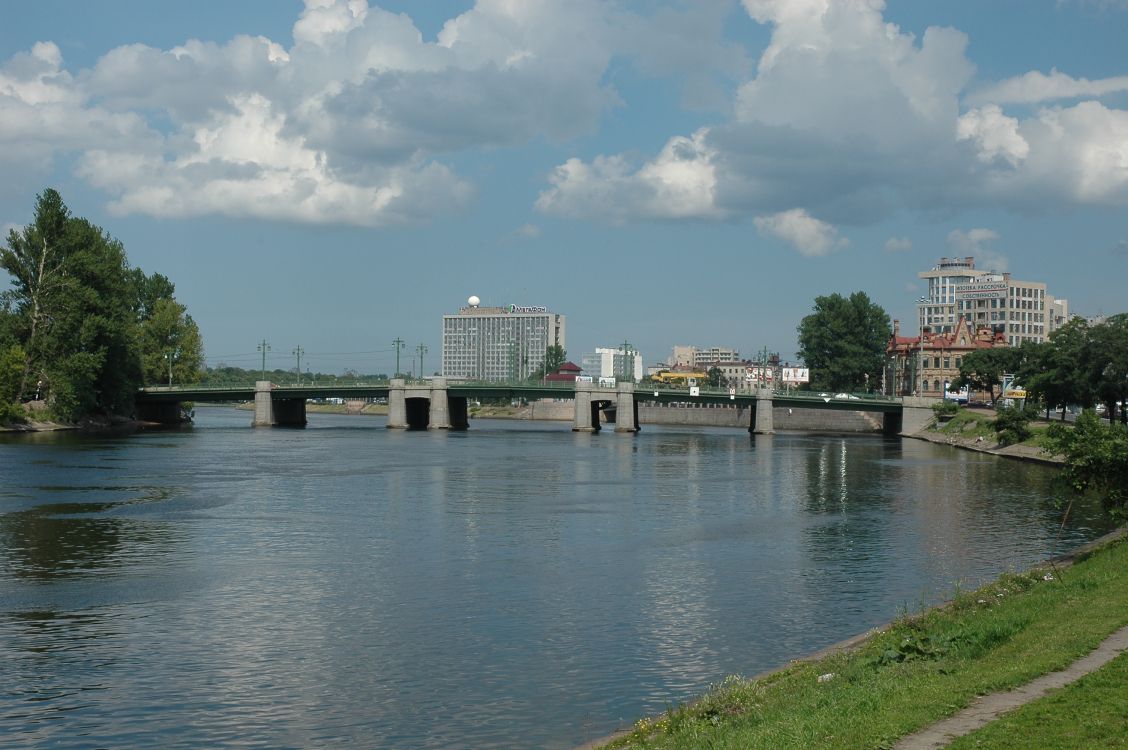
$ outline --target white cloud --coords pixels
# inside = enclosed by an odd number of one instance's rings
[[[484,0],[446,23],[436,40],[427,43],[407,15],[390,13],[363,0],[306,0],[289,49],[264,37],[239,36],[223,44],[191,40],[166,51],[134,43],[108,51],[91,69],[72,76],[54,44],[42,43],[0,65],[0,167],[20,165],[46,173],[56,153],[76,153],[79,174],[114,197],[111,206],[117,212],[172,216],[212,214],[374,226],[431,218],[464,205],[474,191],[440,159],[467,149],[521,144],[538,136],[560,141],[593,131],[603,113],[620,100],[603,78],[613,51],[613,13],[597,0],[571,2]]]
[[[615,222],[642,217],[656,219],[711,219],[724,217],[724,211],[717,207],[715,199],[717,176],[714,164],[715,152],[706,145],[707,130],[701,129],[690,138],[678,137],[670,139],[656,159],[634,170],[623,156],[597,157],[589,165],[575,158],[556,168],[549,178],[552,187],[540,194],[535,206],[543,212],[554,215],[595,217]]]
[[[516,236],[527,239],[538,239],[542,233],[540,227],[534,224],[526,223],[516,229],[514,233]]]
[[[1122,76],[1093,80],[1068,76],[1052,68],[1049,75],[1033,71],[984,87],[972,93],[967,99],[971,103],[1018,104],[1032,104],[1055,100],[1085,97],[1099,97],[1128,90],[1128,76]]]
[[[1004,272],[1008,270],[1009,264],[1008,258],[997,251],[989,245],[999,239],[1000,235],[993,230],[985,228],[974,228],[967,231],[959,230],[953,230],[948,234],[947,241],[952,252],[958,256],[971,256],[976,258],[977,268]]]
[[[903,237],[891,237],[885,243],[884,248],[886,252],[894,253],[905,252],[912,249],[912,242],[909,238]]]
[[[574,157],[551,174],[552,189],[542,194],[537,206],[559,213],[622,222],[659,217],[721,219],[777,213],[799,204],[832,223],[869,224],[905,209],[928,212],[957,210],[973,205],[1032,210],[1089,204],[1128,205],[1128,112],[1094,101],[1018,114],[1005,111],[1000,103],[979,98],[971,109],[961,109],[961,99],[975,69],[967,56],[968,36],[953,28],[928,28],[919,38],[884,20],[882,0],[744,0],[743,5],[755,21],[772,26],[772,35],[752,77],[737,88],[731,120],[700,131],[690,139],[701,158],[686,162],[703,178],[692,202],[650,200],[645,176],[669,161],[669,146],[687,140],[672,138],[662,153],[648,160],[610,154],[587,161]],[[1058,94],[1110,91],[1121,86],[1120,78],[1088,83],[1058,76],[1050,82]]]
[[[1029,143],[1018,133],[1018,119],[1005,116],[997,105],[988,105],[980,109],[974,109],[961,116],[957,123],[957,136],[959,140],[974,140],[979,146],[977,156],[980,161],[988,163],[1001,159],[1015,166],[1029,155],[1030,149]]]
[[[795,208],[768,216],[754,218],[754,223],[758,231],[762,234],[776,237],[790,244],[804,256],[823,256],[838,248],[848,244],[847,239],[839,238],[837,229],[831,225],[811,216],[803,208]]]

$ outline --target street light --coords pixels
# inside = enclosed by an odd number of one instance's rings
[[[423,360],[424,354],[428,352],[428,348],[424,344],[420,343],[417,347],[416,350],[419,355],[420,362],[419,371],[419,376],[421,380],[424,376],[424,369]]]
[[[178,353],[174,348],[165,354],[165,358],[168,362],[168,370],[169,374],[168,385],[171,389],[173,382],[173,363]]]
[[[291,352],[296,356],[297,360],[297,367],[296,372],[298,380],[298,385],[301,385],[301,371],[300,367],[302,355],[305,353],[304,349],[299,345]]]
[[[264,338],[257,348],[258,351],[262,353],[262,361],[261,380],[266,381],[265,370],[266,353],[271,351],[271,347],[265,338]]]

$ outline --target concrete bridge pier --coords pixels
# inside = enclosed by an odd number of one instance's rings
[[[434,430],[441,429],[451,429],[450,412],[446,378],[434,377],[431,382],[429,404],[428,429]]]
[[[593,400],[592,394],[593,384],[589,382],[577,382],[575,383],[573,431],[594,432],[599,430],[600,420],[598,399]]]
[[[773,422],[773,414],[772,391],[770,388],[759,388],[756,394],[756,402],[754,416],[754,424],[752,430],[753,434],[770,434],[774,433]]]
[[[273,384],[269,381],[255,381],[255,406],[252,426],[281,426],[304,427],[307,423],[304,398],[272,399]]]
[[[617,387],[616,408],[616,421],[615,432],[629,432],[634,433],[639,431],[638,414],[638,404],[634,396],[635,387],[633,383],[619,383]]]
[[[392,429],[406,429],[408,425],[407,421],[405,380],[401,378],[392,378],[390,382],[388,398],[389,411],[386,427]]]
[[[932,405],[938,402],[938,399],[907,396],[902,398],[902,411],[900,417],[900,425],[896,424],[894,420],[888,420],[883,425],[883,431],[889,434],[911,435],[925,428],[935,416]],[[892,429],[896,429],[896,432],[888,432]],[[897,415],[885,415],[889,417]]]

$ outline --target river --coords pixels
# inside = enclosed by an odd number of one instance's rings
[[[0,734],[5,748],[451,748],[570,747],[698,694],[727,675],[756,673],[941,599],[953,590],[1079,545],[1110,528],[1097,507],[1081,506],[1060,534],[1049,469],[917,441],[866,436],[751,435],[741,430],[647,426],[637,435],[571,433],[568,424],[478,420],[464,433],[390,431],[382,418],[313,414],[305,430],[252,429],[248,412],[200,407],[194,428],[116,436],[45,434],[0,437]]]

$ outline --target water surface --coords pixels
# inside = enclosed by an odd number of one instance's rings
[[[753,437],[740,430],[646,427],[638,436],[572,433],[569,424],[475,420],[469,433],[388,431],[381,418],[312,415],[306,430],[251,429],[247,412],[201,407],[195,429],[113,437],[42,435],[0,438],[0,733],[6,748],[170,747],[567,748],[699,693],[728,674],[759,672],[947,596],[957,580],[970,584],[1078,545],[1108,528],[1097,508],[1081,507],[1061,533],[1048,469],[910,440],[792,434]]]

